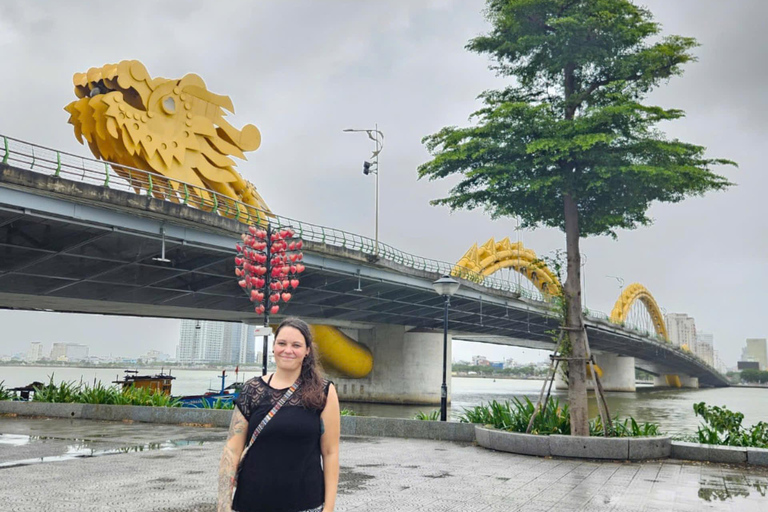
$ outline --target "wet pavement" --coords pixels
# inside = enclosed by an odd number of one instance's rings
[[[518,510],[527,512],[592,510],[607,511],[768,511],[768,470],[744,466],[730,466],[666,460],[640,463],[601,462],[529,457],[494,452],[469,444],[407,439],[344,437],[341,446],[341,475],[336,511],[466,511],[505,512]],[[0,417],[0,511],[124,511],[215,512],[216,478],[219,457],[226,434],[226,429],[79,420]]]

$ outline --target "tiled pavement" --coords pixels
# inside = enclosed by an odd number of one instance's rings
[[[342,439],[340,491],[336,511],[469,511],[504,512],[518,510],[528,512],[551,511],[702,511],[709,510],[747,512],[768,511],[768,471],[748,467],[699,464],[676,461],[633,463],[594,462],[527,457],[489,451],[476,446],[434,441],[351,437]],[[71,420],[0,418],[0,511],[164,511],[171,512],[214,511],[216,472],[225,432],[221,429]],[[103,456],[78,457],[89,453]]]

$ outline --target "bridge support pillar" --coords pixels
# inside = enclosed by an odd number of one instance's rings
[[[602,372],[601,381],[604,390],[609,391],[632,392],[636,391],[635,380],[635,357],[627,357],[609,353],[594,354],[596,364]],[[562,390],[567,388],[567,384],[559,371],[556,378],[556,388]],[[592,391],[594,387],[591,383],[591,379],[588,379],[588,389]]]
[[[357,341],[370,349],[374,358],[373,369],[369,375],[360,379],[353,379],[331,376],[336,385],[341,401],[401,404],[420,404],[439,405],[441,396],[443,345],[443,332],[416,330],[408,331],[409,327],[394,325],[382,325],[369,330],[359,330]],[[451,337],[449,332],[447,359],[447,371],[448,399],[450,403],[451,383]]]
[[[699,385],[698,378],[680,374],[669,374],[665,375],[663,374],[654,377],[654,387],[687,388],[699,389]]]

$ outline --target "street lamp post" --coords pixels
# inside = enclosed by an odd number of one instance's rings
[[[443,361],[442,376],[440,421],[447,421],[447,365],[448,321],[448,309],[450,302],[450,297],[456,293],[461,284],[446,274],[432,284],[433,288],[437,294],[444,297],[444,320]]]
[[[370,139],[374,141],[375,145],[375,149],[372,154],[372,164],[365,161],[363,167],[363,173],[366,175],[373,174],[375,177],[375,241],[374,254],[377,258],[379,252],[378,243],[379,207],[379,155],[383,148],[384,134],[378,130],[378,125],[376,124],[374,129],[353,129],[349,128],[342,131],[347,132],[363,132],[367,134]]]

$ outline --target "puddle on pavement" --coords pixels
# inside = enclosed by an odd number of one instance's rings
[[[703,477],[699,482],[701,487],[698,492],[698,497],[707,502],[728,501],[732,501],[736,498],[748,498],[751,496],[756,499],[765,498],[768,493],[768,480],[739,475],[730,475],[719,478]]]
[[[343,495],[347,494],[351,494],[357,491],[364,489],[368,480],[374,479],[374,476],[359,472],[354,471],[353,468],[341,466],[340,469],[338,489],[338,493]]]
[[[0,444],[22,447],[35,443],[50,441],[60,441],[69,443],[64,454],[53,456],[46,456],[0,463],[0,469],[52,462],[71,460],[77,458],[96,457],[100,456],[159,450],[171,450],[186,446],[201,446],[210,440],[169,440],[162,442],[158,442],[130,445],[106,449],[98,449],[93,447],[93,443],[85,440],[73,439],[64,439],[48,437],[10,434],[0,434]]]

